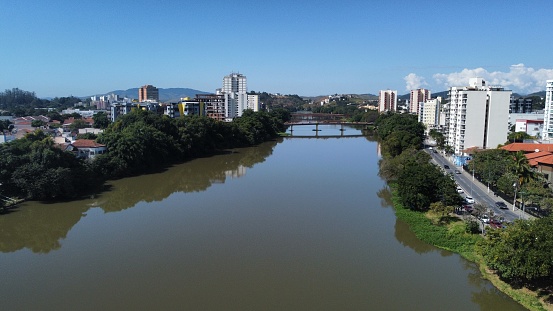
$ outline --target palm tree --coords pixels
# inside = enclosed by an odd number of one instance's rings
[[[529,164],[527,159],[522,151],[518,151],[514,156],[513,160],[515,161],[512,163],[514,174],[518,177],[519,187],[524,183],[529,181],[533,177],[534,173],[530,165]]]

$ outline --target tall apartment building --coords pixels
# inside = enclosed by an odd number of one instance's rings
[[[484,149],[495,148],[507,140],[510,98],[512,91],[496,86],[487,86],[486,82],[481,78],[471,78],[467,87],[451,87],[449,91],[449,101],[444,107],[446,115],[445,128],[446,143],[453,148],[456,155],[462,155],[467,148],[476,147]]]
[[[434,129],[439,128],[440,114],[441,103],[442,99],[440,96],[435,99],[428,99],[424,102],[419,105],[418,117],[419,121],[425,125],[427,131]]]
[[[145,85],[140,88],[139,89],[139,102],[153,101],[158,102],[159,100],[159,93],[158,88],[155,87],[151,85]]]
[[[242,116],[244,110],[248,109],[247,81],[246,76],[236,73],[232,73],[223,78],[223,87],[217,92],[224,95],[225,101],[225,121],[232,121],[233,118]]]
[[[544,108],[544,123],[542,137],[543,140],[553,140],[553,80],[547,80],[546,83],[545,110]]]
[[[223,88],[220,90],[225,93],[246,93],[247,91],[247,81],[246,76],[243,75],[238,73],[231,73],[231,74],[224,77],[223,80]]]
[[[394,112],[397,111],[397,91],[395,90],[381,90],[379,93],[379,112],[383,112],[390,111]]]
[[[259,99],[259,95],[247,95],[247,109],[250,109],[256,112],[257,112],[260,110]]]
[[[425,103],[427,100],[431,98],[431,94],[430,90],[424,89],[418,89],[414,90],[410,90],[410,101],[409,112],[411,113],[418,114],[419,110],[419,106],[421,103]]]

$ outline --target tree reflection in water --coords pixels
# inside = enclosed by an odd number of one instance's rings
[[[215,183],[224,183],[227,178],[240,177],[246,169],[264,161],[272,152],[278,141],[271,141],[255,147],[236,149],[232,150],[225,154],[192,160],[186,163],[174,166],[163,172],[118,180],[110,182],[108,186],[110,190],[99,194],[93,199],[57,203],[25,202],[11,212],[0,216],[0,225],[2,229],[0,237],[0,252],[12,252],[26,248],[35,253],[46,253],[61,248],[60,240],[66,238],[69,231],[86,213],[90,208],[99,207],[106,212],[117,212],[133,207],[140,202],[148,202],[161,201],[176,192],[195,192],[204,191]]]

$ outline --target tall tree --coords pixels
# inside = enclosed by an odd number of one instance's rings
[[[546,217],[535,220],[518,220],[513,224],[502,230],[493,230],[489,231],[485,240],[479,244],[479,250],[489,267],[495,270],[502,277],[511,280],[522,280],[545,279],[550,278],[553,274],[553,217]]]
[[[95,128],[104,129],[108,127],[110,123],[110,121],[107,114],[104,112],[99,112],[93,115],[94,125]]]

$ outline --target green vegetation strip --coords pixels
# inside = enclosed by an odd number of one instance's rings
[[[409,224],[410,228],[418,238],[425,242],[433,245],[437,247],[458,253],[469,260],[476,261],[475,244],[481,237],[476,235],[465,233],[464,223],[460,221],[449,225],[436,225],[423,213],[411,210],[404,207],[401,203],[396,188],[392,185],[393,200],[396,216],[402,220]]]
[[[407,223],[418,238],[423,241],[434,246],[457,253],[468,260],[477,263],[484,278],[488,279],[497,288],[530,310],[553,310],[550,308],[544,308],[543,304],[536,298],[534,294],[524,289],[514,289],[508,284],[499,279],[497,275],[492,272],[486,267],[482,258],[476,251],[476,243],[482,239],[481,235],[470,234],[465,232],[465,226],[463,221],[451,222],[447,224],[436,224],[424,213],[410,210],[404,207],[400,202],[396,184],[391,183],[392,199],[396,216],[401,220]]]

